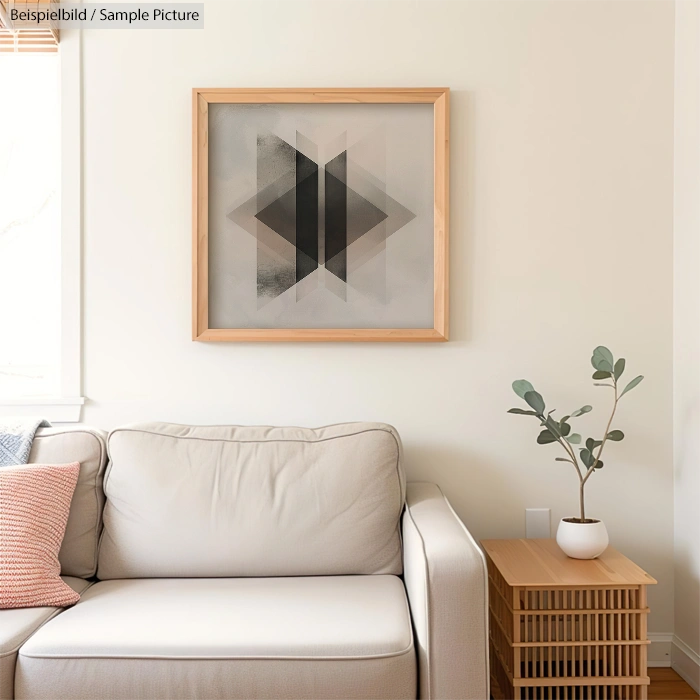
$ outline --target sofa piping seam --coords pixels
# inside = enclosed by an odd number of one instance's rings
[[[194,436],[181,436],[134,428],[118,428],[113,430],[108,437],[108,442],[116,433],[123,432],[133,432],[180,440],[198,440],[208,442],[222,442],[242,444],[283,442],[290,442],[314,444],[347,437],[351,437],[370,432],[382,432],[391,434],[398,446],[398,442],[394,434],[393,430],[388,430],[384,428],[375,427],[362,430],[356,432],[322,438],[317,440],[287,439],[278,438],[266,440],[241,440],[222,438],[209,438]],[[249,426],[235,426],[238,427],[251,427]]]
[[[431,593],[429,577],[429,567],[424,538],[415,520],[407,497],[406,504],[406,511],[412,524],[419,538],[423,555],[423,570],[426,594],[425,599],[425,610],[427,634],[426,647],[426,657],[428,681],[427,685],[428,689],[428,697],[424,700],[431,700],[433,693],[433,680],[431,670],[432,639],[431,626],[430,603]]]
[[[26,658],[54,660],[64,660],[69,659],[86,660],[107,659],[112,661],[127,660],[180,661],[247,661],[258,660],[281,661],[357,661],[403,657],[414,650],[413,636],[411,635],[409,646],[397,652],[389,652],[382,654],[347,656],[264,656],[184,656],[150,655],[135,656],[129,655],[86,655],[68,654],[64,655],[52,654],[22,653],[20,644],[20,655]]]

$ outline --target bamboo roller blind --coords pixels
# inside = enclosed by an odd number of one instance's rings
[[[34,28],[13,28],[9,19],[9,0],[0,0],[0,53],[31,52],[58,52],[59,32],[55,27],[40,25]],[[37,4],[57,7],[57,0],[28,0],[24,2],[20,0],[15,0],[15,7],[21,10],[23,5],[36,6]]]

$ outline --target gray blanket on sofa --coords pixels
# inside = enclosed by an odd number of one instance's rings
[[[50,423],[43,418],[29,417],[0,417],[0,467],[22,464],[27,464],[35,434],[39,427],[50,427]]]

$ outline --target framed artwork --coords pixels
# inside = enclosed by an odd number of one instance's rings
[[[449,90],[441,88],[391,89],[194,89],[193,98],[193,339],[201,341],[443,341],[448,339],[448,248]]]

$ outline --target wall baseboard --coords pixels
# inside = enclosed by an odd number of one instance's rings
[[[671,653],[671,667],[698,693],[700,693],[700,656],[694,651],[678,637],[674,635],[673,639]]]
[[[648,667],[670,667],[672,662],[671,659],[672,646],[674,635],[670,633],[649,633],[648,637],[651,643],[648,648]]]

